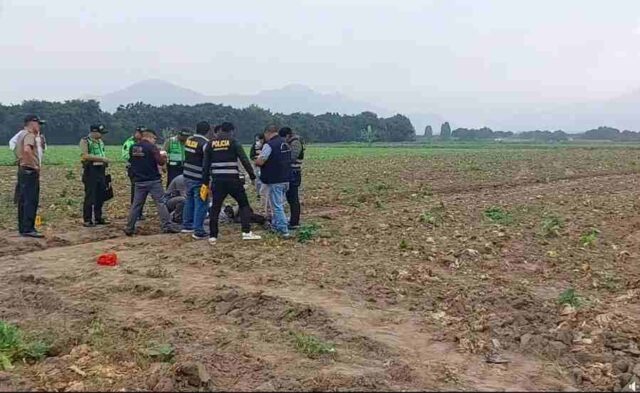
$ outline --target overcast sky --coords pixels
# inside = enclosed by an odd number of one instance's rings
[[[400,111],[445,112],[460,108],[475,111],[598,100],[618,96],[640,87],[640,0],[627,0],[236,0],[232,1],[72,0],[0,0],[0,103],[16,102],[26,98],[61,99],[111,92],[143,79],[159,78],[208,94],[249,93],[299,82],[322,92],[336,91]]]

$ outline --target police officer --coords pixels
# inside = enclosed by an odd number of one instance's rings
[[[134,179],[130,169],[130,165],[129,160],[131,147],[142,139],[142,132],[146,128],[143,126],[138,126],[134,131],[133,135],[128,138],[123,144],[121,154],[122,159],[126,162],[127,174],[130,180],[130,203],[133,204],[133,200],[135,191]],[[143,220],[144,218],[143,214],[141,209],[139,220]]]
[[[82,180],[84,184],[83,223],[84,227],[92,227],[96,225],[105,225],[109,223],[104,219],[102,210],[107,186],[106,181],[106,171],[109,161],[106,157],[103,136],[107,131],[102,124],[91,125],[89,134],[81,139],[79,145],[81,152],[81,160],[83,167],[83,173]]]
[[[142,137],[141,141],[131,146],[129,162],[131,163],[131,172],[134,179],[135,185],[134,201],[130,209],[127,225],[124,231],[127,236],[132,236],[135,232],[136,223],[145,200],[149,193],[156,204],[162,227],[163,233],[176,233],[181,231],[170,222],[170,215],[163,201],[164,192],[159,168],[166,163],[167,159],[166,155],[161,153],[155,143],[157,139],[157,135],[154,130],[146,129],[142,133]]]
[[[239,160],[253,183],[256,177],[250,162],[242,146],[235,138],[233,132],[235,128],[231,122],[224,122],[216,136],[206,146],[204,160],[203,184],[209,184],[209,179],[211,174],[212,203],[209,220],[210,230],[209,244],[215,245],[218,237],[218,222],[221,209],[225,198],[229,195],[238,203],[241,220],[242,240],[258,240],[262,237],[253,233],[250,228],[251,210],[243,184],[240,178],[240,168],[238,162]]]
[[[184,206],[183,213],[182,233],[192,233],[192,237],[197,240],[203,240],[208,237],[204,229],[204,221],[206,217],[207,203],[200,196],[200,189],[203,184],[203,171],[204,151],[208,143],[208,139],[204,136],[211,130],[210,124],[205,121],[200,121],[196,127],[196,134],[188,138],[185,143],[185,157],[183,173],[185,180],[185,185],[187,194]]]
[[[185,159],[185,143],[188,137],[190,137],[193,133],[187,129],[182,129],[177,135],[170,138],[164,143],[164,150],[168,153],[167,172],[167,186],[168,188],[173,179],[183,173],[183,166]]]
[[[289,229],[298,229],[300,222],[301,206],[299,196],[299,189],[301,185],[302,175],[302,165],[305,150],[303,142],[297,134],[293,133],[292,129],[288,127],[284,127],[279,130],[279,135],[285,139],[291,150],[291,176],[288,189],[286,193],[287,201],[290,207],[290,212]]]

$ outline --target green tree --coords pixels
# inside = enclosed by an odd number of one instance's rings
[[[445,140],[449,140],[451,137],[451,128],[448,122],[446,122],[442,124],[440,134],[440,139]]]
[[[425,138],[430,139],[433,137],[433,130],[430,124],[425,127],[424,136]]]

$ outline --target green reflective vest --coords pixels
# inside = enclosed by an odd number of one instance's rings
[[[96,141],[87,136],[88,150],[88,154],[100,157],[106,157],[104,144],[105,143],[101,140]]]
[[[182,165],[185,159],[185,146],[175,137],[171,137],[169,141],[168,152],[169,165]]]
[[[122,149],[121,156],[123,160],[128,161],[130,157],[130,150],[132,146],[136,143],[135,138],[131,135],[124,143],[122,147]]]

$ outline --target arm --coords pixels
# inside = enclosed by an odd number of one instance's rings
[[[211,158],[212,150],[211,143],[207,143],[205,146],[203,157],[203,167],[202,180],[203,184],[208,185],[210,181],[210,172]]]
[[[302,145],[300,141],[301,140],[295,139],[297,140],[293,140],[290,144],[291,150],[291,157],[292,161],[293,161],[297,160],[302,150]]]
[[[13,136],[9,142],[9,146],[11,150],[15,151],[17,144],[19,135],[20,136],[21,131],[20,131]]]
[[[129,139],[128,139],[122,144],[121,156],[123,160],[128,161],[130,157],[130,153],[129,155],[131,145],[129,143]]]
[[[249,158],[252,160],[255,160],[256,156],[257,156],[255,147],[256,147],[255,141],[251,146],[249,154]]]
[[[246,153],[242,147],[241,144],[236,141],[234,141],[235,149],[237,155],[250,178],[251,180],[255,180],[256,178],[255,174]]]
[[[255,162],[257,166],[262,166],[265,164],[269,157],[271,153],[271,149],[270,145],[266,144],[265,144],[262,149],[261,153],[258,157]]]
[[[28,158],[29,161],[38,163],[37,153],[37,149],[35,145],[36,141],[33,135],[26,135],[23,144],[23,153],[22,153],[24,157]],[[40,168],[33,168],[38,170]]]
[[[165,155],[160,154],[160,150],[155,146],[153,147],[152,153],[158,165],[162,166],[162,165],[166,164],[167,158]]]

